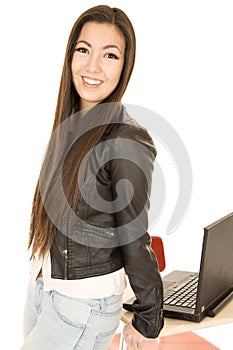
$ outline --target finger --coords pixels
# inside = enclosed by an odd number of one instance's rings
[[[128,339],[126,342],[127,346],[126,350],[134,350],[133,343],[132,345],[131,339]]]
[[[138,350],[143,350],[143,346],[145,342],[146,341],[139,339],[141,340],[138,340],[137,346]]]
[[[130,350],[132,349],[133,350],[141,350],[142,348],[142,346],[141,348],[137,340],[138,339],[134,339],[131,344]]]
[[[130,334],[126,336],[125,335],[124,339],[127,345],[132,347],[133,345],[133,336]]]

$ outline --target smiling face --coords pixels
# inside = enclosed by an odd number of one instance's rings
[[[75,88],[80,97],[81,103],[81,109],[92,107],[101,102],[111,94],[118,84],[124,63],[125,41],[121,32],[113,25],[105,23],[89,22],[83,26],[76,44],[71,66],[72,78]]]

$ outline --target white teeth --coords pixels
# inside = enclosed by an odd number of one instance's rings
[[[83,80],[87,83],[91,85],[97,85],[101,84],[102,81],[88,78],[87,77],[83,77]]]

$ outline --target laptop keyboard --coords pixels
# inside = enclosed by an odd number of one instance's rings
[[[169,292],[164,299],[164,304],[166,305],[177,306],[186,307],[194,309],[196,304],[196,300],[198,281],[198,277],[200,276],[196,275],[198,276],[193,276],[188,279],[188,280],[174,288],[170,291]]]

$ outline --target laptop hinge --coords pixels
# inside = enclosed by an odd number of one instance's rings
[[[230,301],[233,296],[233,285],[230,289],[229,287],[228,290],[223,292],[220,296],[217,297],[205,311],[205,315],[210,317],[214,317],[217,313],[219,311]]]

